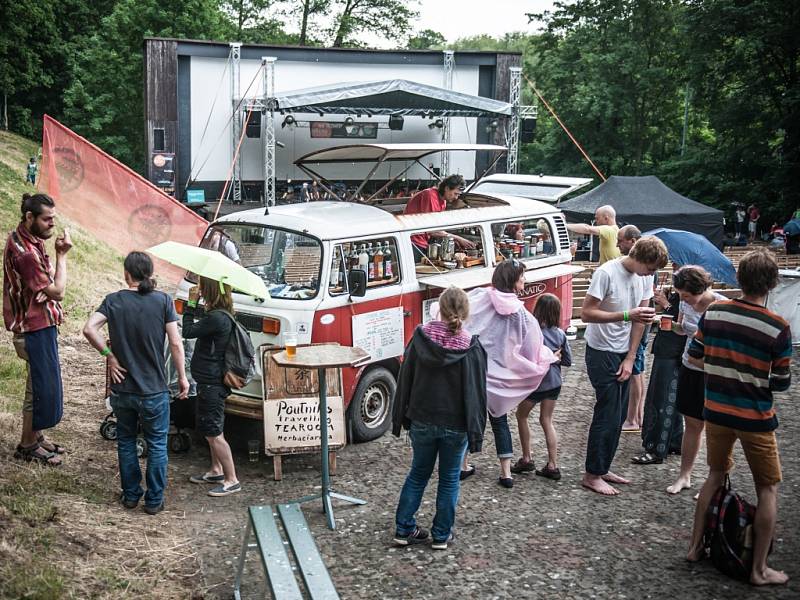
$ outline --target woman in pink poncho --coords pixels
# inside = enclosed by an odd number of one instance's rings
[[[499,485],[508,488],[514,487],[510,471],[511,461],[514,455],[511,435],[507,420],[507,414],[538,388],[550,365],[558,360],[557,356],[544,345],[541,330],[537,321],[518,298],[516,294],[524,289],[524,266],[519,260],[509,259],[496,266],[492,279],[492,287],[475,289],[469,293],[470,305],[470,317],[465,327],[471,332],[480,336],[480,340],[487,353],[487,404],[500,464]],[[462,479],[474,473],[474,468],[466,465],[466,454],[462,470]]]

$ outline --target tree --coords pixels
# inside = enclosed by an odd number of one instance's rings
[[[434,48],[442,48],[446,43],[445,37],[439,32],[430,29],[426,29],[416,33],[416,34],[409,38],[407,46],[408,49],[417,50],[424,50]]]
[[[244,30],[256,27],[263,22],[267,9],[272,5],[272,0],[223,0],[220,7],[225,14],[232,20],[234,27],[234,35],[237,40],[241,40]]]
[[[333,3],[338,9],[332,31],[334,35],[333,47],[337,48],[354,42],[354,35],[364,31],[382,35],[390,39],[397,39],[405,35],[411,28],[410,21],[419,14],[414,9],[417,0],[334,0]]]
[[[302,46],[308,45],[309,37],[308,33],[310,24],[315,16],[324,16],[329,13],[331,6],[331,0],[294,0],[290,2],[291,7],[289,13],[300,20],[300,31],[298,44]]]

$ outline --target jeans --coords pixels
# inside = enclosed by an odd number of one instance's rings
[[[461,460],[467,447],[467,436],[465,431],[460,431],[449,428],[412,421],[410,435],[413,451],[412,465],[402,489],[396,512],[396,535],[405,536],[413,533],[416,527],[415,516],[438,456],[439,464],[439,477],[436,500],[436,510],[431,531],[433,541],[447,540],[453,527],[460,486],[460,472]]]
[[[506,414],[500,417],[494,417],[489,414],[489,418],[494,436],[497,455],[499,459],[508,458],[513,458],[513,451],[512,438]]]
[[[623,423],[626,418],[629,394],[629,379],[624,382],[618,382],[616,373],[626,355],[596,350],[587,345],[585,356],[587,372],[591,383],[595,390],[596,398],[587,444],[585,467],[586,472],[592,475],[601,476],[608,473],[617,449]]]
[[[116,393],[112,395],[110,402],[117,419],[117,448],[121,482],[124,500],[137,501],[144,495],[146,507],[158,507],[162,502],[167,479],[167,437],[169,429],[170,411],[168,391],[152,395],[141,395],[126,393]],[[141,485],[142,476],[136,450],[137,429],[140,423],[147,447],[147,461],[146,476],[147,492],[143,492]]]

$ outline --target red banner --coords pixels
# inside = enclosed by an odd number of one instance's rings
[[[208,224],[205,220],[132,170],[49,116],[44,115],[43,154],[39,190],[54,198],[57,210],[98,238],[124,255],[133,250],[142,250],[168,240],[197,245]],[[184,272],[159,260],[156,269],[160,279],[179,279]]]

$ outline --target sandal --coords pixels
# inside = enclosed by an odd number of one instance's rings
[[[49,440],[46,440],[44,434],[42,434],[36,439],[41,448],[46,451],[55,454],[64,454],[66,451],[66,449],[58,444]],[[52,446],[52,448],[48,448],[45,444],[48,444]]]
[[[543,477],[553,480],[557,481],[561,479],[561,474],[559,468],[550,468],[548,464],[544,468],[535,470],[535,475]]]
[[[663,464],[663,458],[657,456],[648,452],[645,452],[637,456],[634,456],[631,461],[634,464],[640,465],[659,464]]]
[[[59,466],[63,463],[58,455],[52,452],[48,452],[38,444],[38,442],[28,447],[18,445],[14,454],[14,458],[24,460],[28,462],[36,461],[44,465],[54,467]],[[37,453],[38,450],[42,450],[45,454]]]
[[[511,473],[518,474],[522,473],[535,471],[535,466],[533,461],[526,461],[520,458],[510,468]]]

